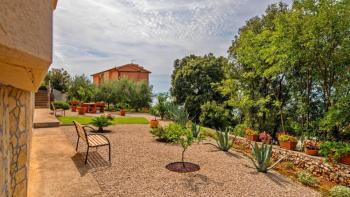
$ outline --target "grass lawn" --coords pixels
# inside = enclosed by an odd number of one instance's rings
[[[80,122],[78,123],[85,124],[90,124],[91,122],[94,117],[86,116],[60,116],[62,117],[57,117],[61,124],[73,124],[73,121]],[[113,125],[114,124],[148,124],[148,120],[146,118],[142,117],[117,117],[112,120]]]

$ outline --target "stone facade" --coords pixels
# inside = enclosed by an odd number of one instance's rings
[[[286,156],[284,160],[291,162],[296,166],[302,169],[306,170],[310,172],[316,176],[319,176],[336,183],[341,185],[350,186],[350,166],[341,164],[330,164],[324,161],[324,157],[317,157],[308,155],[302,152],[286,150],[281,148],[278,146],[274,146],[273,149],[272,159],[277,160],[285,156]],[[235,143],[245,148],[249,149],[251,142],[244,138],[236,137]]]
[[[32,125],[33,97],[31,92],[18,89],[11,86],[4,85],[0,83],[0,197],[15,196],[26,196],[27,192],[29,155],[30,137]]]

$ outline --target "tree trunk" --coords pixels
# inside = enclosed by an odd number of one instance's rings
[[[186,168],[185,165],[184,158],[184,154],[186,150],[185,148],[182,152],[182,163],[184,168]]]

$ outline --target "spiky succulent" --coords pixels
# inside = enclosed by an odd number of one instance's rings
[[[264,173],[268,172],[268,170],[272,169],[275,165],[284,159],[284,157],[279,160],[272,165],[270,167],[270,161],[272,154],[272,145],[269,145],[264,143],[260,146],[256,143],[255,142],[253,146],[252,144],[252,154],[254,158],[249,157],[252,161],[258,172],[262,172]]]
[[[218,148],[223,151],[228,151],[233,145],[232,139],[231,141],[230,139],[229,132],[227,129],[223,131],[218,130],[216,131],[217,137],[216,141],[217,143]]]
[[[200,134],[200,126],[196,124],[192,124],[191,128],[193,137],[195,138],[199,138]]]

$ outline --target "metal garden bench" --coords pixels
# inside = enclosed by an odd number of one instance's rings
[[[84,126],[79,123],[75,121],[73,121],[73,122],[75,126],[78,138],[77,141],[76,147],[76,151],[78,151],[79,141],[81,139],[86,143],[87,147],[87,149],[85,159],[85,164],[86,166],[87,162],[89,150],[91,147],[95,147],[108,146],[109,150],[109,162],[111,162],[111,147],[110,142],[107,137],[101,134],[87,134],[86,129],[87,128],[91,129],[92,131],[96,131],[93,127],[89,126]]]

